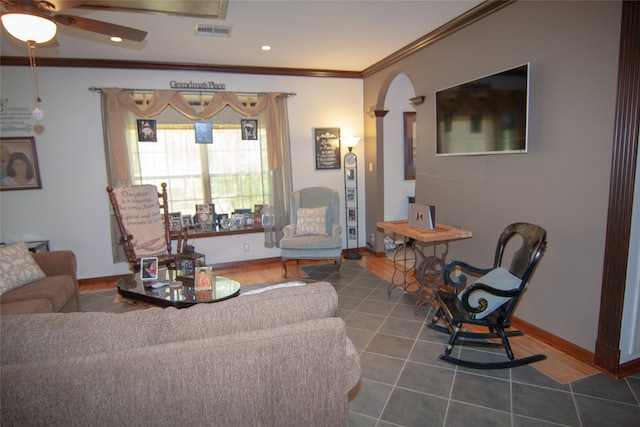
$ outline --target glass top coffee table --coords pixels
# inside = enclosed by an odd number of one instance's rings
[[[122,297],[136,301],[139,301],[164,307],[186,308],[201,303],[212,303],[222,301],[237,296],[240,291],[240,284],[236,281],[223,276],[212,276],[212,290],[196,291],[192,284],[186,283],[180,286],[169,285],[171,273],[160,269],[158,278],[166,278],[166,280],[160,279],[157,285],[168,284],[158,287],[152,287],[142,281],[139,273],[128,275],[116,281],[118,292]]]

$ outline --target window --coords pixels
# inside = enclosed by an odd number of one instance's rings
[[[238,209],[253,209],[255,205],[265,203],[270,192],[269,178],[263,167],[267,157],[264,130],[260,131],[258,140],[243,140],[239,119],[237,124],[213,124],[213,144],[196,144],[194,124],[163,124],[158,122],[156,126],[157,142],[138,142],[136,137],[129,140],[129,157],[134,165],[133,182],[137,184],[153,184],[159,187],[162,182],[167,182],[170,210],[187,215],[195,213],[195,204],[215,204],[216,213],[231,213]]]

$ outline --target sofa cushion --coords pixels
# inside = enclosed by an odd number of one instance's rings
[[[0,304],[0,314],[5,315],[27,314],[36,313],[50,313],[54,312],[53,305],[49,299],[42,298],[28,300],[9,302]]]
[[[74,280],[70,275],[49,276],[43,279],[34,281],[12,290],[2,295],[1,300],[2,304],[21,301],[25,301],[33,299],[46,299],[50,301],[53,312],[58,312],[73,298],[76,291],[76,285]]]
[[[297,208],[297,216],[296,235],[327,235],[326,217],[327,215],[327,206],[324,206],[316,208]]]
[[[108,351],[115,351],[165,343],[219,336],[286,325],[306,320],[331,317],[337,306],[337,295],[332,285],[326,282],[319,282],[310,285],[277,289],[255,295],[232,299],[210,304],[199,304],[188,309],[154,308],[119,314],[91,312],[79,313],[53,313],[11,316],[4,316],[0,325],[0,336],[2,340],[1,364],[22,363],[87,355]]]
[[[31,282],[44,278],[45,274],[32,257],[24,242],[9,245],[0,248],[0,269],[3,273],[0,277],[0,295],[11,290]]]

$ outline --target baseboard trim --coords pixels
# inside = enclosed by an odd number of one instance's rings
[[[100,284],[104,284],[106,282],[114,282],[126,276],[131,273],[126,274],[118,275],[100,277],[80,279],[78,281],[78,286],[80,287],[84,286],[88,286]]]
[[[512,324],[516,329],[521,329],[531,336],[563,352],[572,357],[597,369],[601,370],[602,369],[594,364],[594,353],[588,351],[570,342],[548,332],[523,320],[513,317],[512,320]]]

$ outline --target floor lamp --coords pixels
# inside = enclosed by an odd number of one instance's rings
[[[347,244],[344,259],[360,259],[361,257],[358,244],[359,240],[359,227],[358,220],[359,216],[358,205],[358,191],[357,168],[357,155],[352,151],[359,141],[361,137],[348,137],[343,140],[349,151],[345,154],[344,160],[345,207],[347,235]],[[349,241],[355,241],[355,252],[349,252]]]

